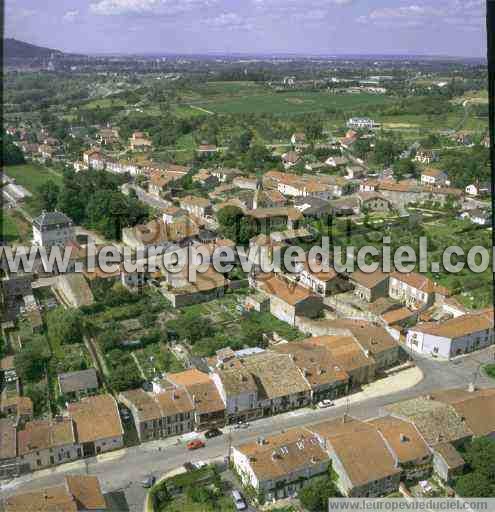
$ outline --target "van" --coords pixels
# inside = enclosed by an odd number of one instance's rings
[[[247,506],[245,501],[239,491],[234,489],[233,491],[232,489],[232,496],[235,506],[237,510],[243,510],[247,509]]]

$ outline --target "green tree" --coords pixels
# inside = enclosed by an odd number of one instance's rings
[[[54,346],[60,346],[64,344],[77,344],[83,342],[84,325],[83,316],[78,310],[58,308],[48,313],[47,318],[47,323],[48,335]]]
[[[11,137],[4,135],[2,140],[3,144],[2,143],[3,148],[2,161],[3,165],[17,165],[25,163],[24,155],[20,148],[13,143]]]
[[[43,415],[48,408],[49,404],[48,395],[48,391],[47,387],[44,382],[40,382],[36,383],[30,383],[24,387],[24,395],[31,399],[33,406],[33,413],[34,417],[39,417]]]
[[[50,355],[48,349],[45,338],[41,336],[37,336],[24,346],[22,350],[15,355],[15,364],[16,370],[21,380],[25,382],[35,382],[40,380],[46,375],[46,366],[49,360]]]
[[[41,205],[44,210],[51,211],[55,210],[57,206],[60,192],[59,186],[51,180],[47,181],[38,187],[38,195],[40,198]]]
[[[312,512],[323,512],[328,510],[328,498],[336,497],[340,495],[335,485],[328,475],[327,476],[315,478],[311,481],[299,491],[298,496],[301,503],[304,507]]]
[[[495,497],[495,485],[493,481],[491,481],[487,475],[477,472],[472,472],[461,476],[456,480],[455,489],[460,496],[477,498],[482,497]]]
[[[241,221],[244,217],[243,211],[237,206],[230,205],[220,209],[217,213],[217,220],[219,224],[220,231],[224,237],[232,240],[237,242],[239,235]]]
[[[398,180],[403,179],[406,175],[410,175],[415,178],[417,178],[419,174],[419,170],[418,167],[414,161],[407,159],[400,159],[395,162],[393,166],[394,177]]]

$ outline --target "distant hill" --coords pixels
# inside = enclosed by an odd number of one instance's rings
[[[4,59],[32,59],[47,58],[54,54],[62,55],[62,51],[41,47],[11,38],[6,38],[4,41]]]

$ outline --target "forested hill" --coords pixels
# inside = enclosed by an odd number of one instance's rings
[[[47,58],[54,54],[62,55],[62,51],[37,46],[29,43],[10,38],[7,38],[3,40],[4,46],[4,59],[32,59]]]

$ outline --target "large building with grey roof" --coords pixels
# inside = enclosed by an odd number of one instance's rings
[[[58,211],[50,212],[43,211],[42,214],[35,218],[32,223],[33,235],[33,240],[34,244],[47,250],[55,246],[62,248],[75,240],[75,231],[73,221],[63,213]]]

